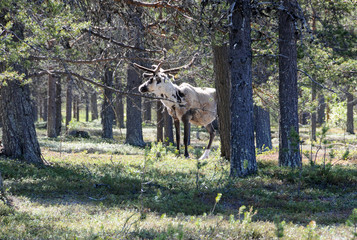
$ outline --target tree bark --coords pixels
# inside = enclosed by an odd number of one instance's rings
[[[297,167],[301,166],[301,159],[299,149],[299,139],[298,132],[299,134],[298,117],[298,97],[297,74],[297,60],[296,37],[294,19],[291,17],[295,15],[294,11],[297,7],[296,1],[283,0],[283,9],[279,11],[279,101],[280,105],[279,140],[279,165],[282,166]]]
[[[321,126],[324,122],[325,124],[325,112],[326,106],[325,99],[323,94],[319,94],[318,100],[319,98],[319,103],[317,111],[317,123]]]
[[[124,122],[124,110],[123,97],[121,94],[117,93],[116,93],[115,97],[116,96],[114,104],[115,104],[115,114],[117,125],[117,127],[122,128],[124,128],[125,127]],[[122,87],[121,80],[118,78],[116,78],[116,89],[122,89]]]
[[[133,96],[127,96],[127,120],[126,124],[127,130],[126,139],[126,143],[131,145],[138,146],[143,146],[146,144],[143,140],[142,128],[141,105],[141,97]],[[138,73],[132,66],[128,66],[127,73],[127,90],[133,92],[138,93],[138,86],[142,83]]]
[[[249,0],[238,0],[231,3],[231,18],[229,38],[230,46],[230,59],[231,81],[231,103],[230,107],[231,111],[231,152],[230,156],[231,162],[231,168],[230,173],[232,177],[241,177],[257,172],[257,166],[255,154],[254,137],[253,110],[252,85],[251,65],[252,61],[251,42],[250,31],[251,33],[250,24],[251,8]]]
[[[87,91],[85,93],[85,121],[88,122],[89,122],[89,106],[90,108],[89,103],[89,95]]]
[[[143,103],[144,107],[144,112],[143,116],[144,114],[143,118],[144,116],[144,121],[148,121],[149,123],[152,119],[151,118],[152,113],[151,112],[151,100],[149,99],[144,99]]]
[[[77,109],[78,111],[77,106],[77,97],[75,94],[73,97],[73,118],[77,120],[78,122],[77,117]]]
[[[256,149],[257,147],[259,153],[272,149],[271,135],[270,120],[270,116],[269,111],[264,109],[264,108],[255,105],[254,108],[254,126],[256,134]]]
[[[163,142],[164,135],[163,137],[164,131],[163,133],[164,122],[163,107],[164,109],[163,103],[162,105],[161,101],[157,101],[157,142]]]
[[[171,116],[169,114],[166,108],[164,110],[164,138],[165,144],[168,145],[171,143],[173,144],[174,143],[173,128],[173,120]]]
[[[66,130],[68,130],[68,128],[69,124],[72,119],[72,106],[73,94],[72,92],[73,84],[72,80],[68,77],[67,82],[66,99],[66,121],[65,126],[66,124]]]
[[[97,96],[97,92],[94,90],[91,95],[91,109],[92,121],[98,119],[98,111]]]
[[[59,136],[60,136],[62,128],[62,100],[61,96],[62,92],[61,81],[61,77],[59,76],[55,76],[56,84],[56,97],[55,101],[56,107],[56,127],[55,125],[56,131],[56,135]]]
[[[315,83],[313,82],[312,81],[311,90],[311,99],[312,103],[311,120],[311,139],[312,141],[316,141],[316,136],[317,118],[315,104],[316,99],[316,95],[317,87]]]
[[[48,112],[47,119],[47,137],[53,138],[57,137],[56,126],[56,77],[50,74],[48,77],[48,95],[47,93],[48,98],[48,102],[47,107],[48,105],[47,114]]]
[[[113,101],[113,91],[108,89],[104,89],[104,97],[102,108],[102,128],[103,126],[102,133],[102,138],[111,139],[113,139],[113,129],[114,113],[112,101]],[[105,85],[111,87],[113,86],[113,72],[108,66],[105,71],[104,82]]]
[[[228,53],[228,47],[225,45],[221,46],[213,46],[213,59],[215,75],[215,85],[217,93],[217,103],[218,117],[219,129],[221,144],[221,156],[229,160],[230,160],[230,123],[231,125],[230,116],[230,90],[231,86],[229,70]]]
[[[44,159],[42,158],[41,151],[37,138],[34,122],[33,113],[33,109],[30,102],[30,90],[28,85],[22,83],[18,80],[12,79],[5,79],[7,83],[2,85],[0,89],[1,102],[0,107],[2,123],[3,124],[2,131],[3,154],[9,157],[21,159],[27,162],[42,165],[44,164]],[[24,26],[15,22],[13,25],[12,31],[17,32],[17,37],[12,40],[15,42],[19,41],[17,38],[24,39],[23,32],[24,34]],[[12,69],[20,74],[26,73],[26,70],[20,64],[13,64]],[[5,63],[0,63],[0,74],[6,70]],[[0,19],[1,23],[4,19]]]
[[[347,101],[347,118],[346,131],[351,134],[355,134],[354,129],[354,124],[353,107],[354,106],[353,101],[354,99],[352,94],[348,92],[346,93]]]

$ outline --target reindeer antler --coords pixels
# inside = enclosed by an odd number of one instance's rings
[[[196,58],[198,55],[198,53],[196,53],[193,57],[191,61],[187,64],[179,67],[169,69],[162,71],[165,73],[172,74],[176,74],[178,72],[182,69],[186,69],[190,67],[194,62]]]

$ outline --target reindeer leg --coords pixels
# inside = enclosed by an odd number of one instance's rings
[[[190,131],[189,121],[192,119],[192,114],[188,112],[182,116],[182,120],[184,124],[184,139],[185,151],[184,156],[187,158],[189,158],[188,147],[188,143]]]
[[[215,136],[215,131],[212,124],[211,123],[206,126],[205,127],[208,132],[209,132],[210,136],[209,142],[206,149],[204,153],[200,158],[199,160],[201,160],[205,159],[209,157],[210,150],[213,140]]]
[[[179,119],[174,119],[174,123],[176,132],[176,141],[178,153],[180,156],[180,123]]]

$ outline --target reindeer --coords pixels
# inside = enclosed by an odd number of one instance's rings
[[[161,68],[162,62],[157,65],[153,65],[154,69],[147,68],[134,63],[134,66],[146,72],[142,76],[150,78],[146,82],[139,86],[139,92],[144,93],[152,93],[161,98],[161,101],[167,109],[169,114],[173,117],[176,131],[176,138],[177,148],[180,155],[180,121],[182,121],[184,125],[184,140],[185,150],[184,157],[189,158],[188,148],[189,130],[189,123],[200,126],[204,126],[209,133],[210,137],[208,145],[200,159],[208,158],[213,140],[215,136],[215,131],[212,125],[213,120],[215,119],[217,114],[216,91],[214,88],[204,88],[194,87],[187,83],[183,83],[179,86],[173,83],[169,77],[173,78],[171,74],[174,74],[178,72],[182,69],[186,68],[192,64],[195,58],[193,58],[189,64],[179,67],[165,70]]]

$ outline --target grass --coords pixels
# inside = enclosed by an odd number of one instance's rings
[[[121,133],[116,129],[114,141],[101,141],[97,128],[89,128],[91,139],[79,139],[62,137],[57,139],[49,139],[44,136],[44,131],[39,128],[38,132],[43,155],[53,165],[41,168],[0,157],[0,167],[7,195],[11,202],[12,208],[0,202],[0,239],[273,239],[277,239],[275,218],[279,220],[283,233],[282,239],[353,239],[353,228],[344,224],[357,206],[357,161],[353,139],[350,143],[350,156],[345,160],[338,159],[342,154],[343,149],[334,159],[324,166],[320,154],[315,165],[310,165],[309,160],[304,158],[304,166],[301,171],[277,167],[277,151],[273,150],[258,156],[259,171],[256,175],[241,179],[229,179],[229,163],[219,157],[219,147],[208,160],[199,164],[194,157],[198,149],[190,148],[192,159],[187,159],[175,156],[174,147],[166,148],[160,144],[141,149],[122,144]],[[145,141],[152,142],[154,129],[149,127],[144,130]],[[202,133],[203,141],[197,141],[192,136],[193,146],[203,146],[207,136]],[[221,192],[221,197],[217,202],[217,196]],[[331,137],[336,138],[336,132]]]

